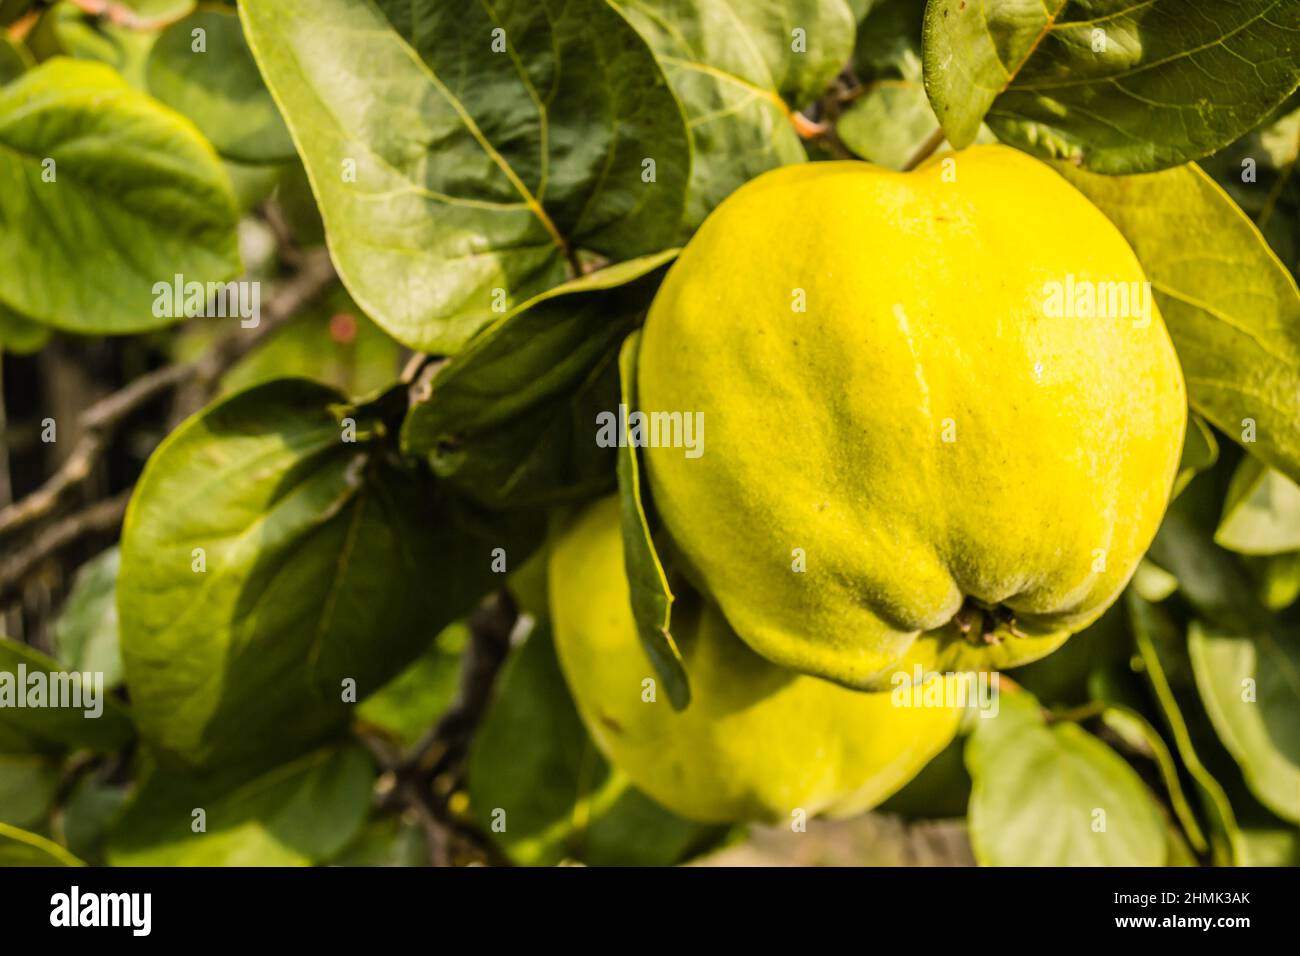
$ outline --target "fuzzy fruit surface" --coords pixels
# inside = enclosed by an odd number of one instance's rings
[[[755,653],[733,633],[715,607],[688,591],[673,606],[672,632],[682,652],[693,696],[686,710],[675,713],[663,692],[647,702],[643,683],[656,674],[640,643],[630,607],[617,499],[605,499],[588,508],[556,542],[550,560],[550,602],[557,655],[583,721],[600,750],[642,790],[678,815],[707,823],[752,820],[789,822],[792,810],[847,816],[871,808],[900,788],[954,737],[962,710],[950,706],[895,707],[891,693],[862,693],[775,666]]]
[[[1100,615],[1120,593],[1157,530],[1175,477],[1187,418],[1181,369],[1159,312],[1086,317],[1052,305],[1051,288],[1137,289],[1146,279],[1128,244],[1103,214],[1045,164],[1009,148],[988,145],[937,158],[906,175],[858,162],[815,163],[770,171],[733,193],[704,223],[667,275],[644,326],[639,355],[638,404],[642,412],[704,413],[705,452],[690,458],[673,446],[645,449],[652,498],[694,577],[749,646],[778,664],[856,687],[880,687],[900,668],[949,671],[1013,666],[1043,656]]]

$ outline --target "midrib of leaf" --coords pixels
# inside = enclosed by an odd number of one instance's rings
[[[351,504],[352,513],[342,546],[335,563],[335,570],[327,591],[325,605],[318,620],[308,653],[309,688],[314,692],[318,692],[317,669],[320,655],[342,587],[341,583],[346,577],[362,524],[369,493],[369,484],[363,482]]]
[[[513,65],[535,106],[539,116],[539,149],[541,172],[536,195],[539,205],[544,198],[549,178],[549,116],[548,111],[526,71],[510,38],[494,8],[487,0],[479,0],[480,5],[493,24],[502,29],[506,39],[506,48]],[[559,61],[559,51],[554,42],[554,30],[551,29],[552,51],[558,65]]]
[[[566,261],[572,264],[572,254],[570,246],[540,203],[501,154],[492,146],[458,98],[454,96],[432,68],[405,39],[394,29],[401,48],[408,57],[430,81],[452,108],[483,151],[498,167],[521,196],[535,217],[541,222]],[[544,157],[543,168],[549,167],[549,157]]]

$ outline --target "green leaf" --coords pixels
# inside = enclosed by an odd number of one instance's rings
[[[1300,12],[1291,0],[1154,0],[1135,4],[1125,0],[983,0],[931,0],[926,12],[924,57],[926,85],[935,111],[954,147],[970,145],[983,119],[1003,141],[1043,157],[1066,159],[1100,173],[1119,174],[1163,169],[1202,157],[1230,143],[1265,119],[1300,84]]]
[[[237,213],[226,176],[212,151],[187,121],[133,90],[109,67],[57,58],[0,89],[0,177],[12,186],[0,192],[0,258],[7,266],[0,274],[0,302],[34,321],[70,331],[92,334],[118,334],[165,326],[182,315],[155,315],[155,285],[181,273],[187,281],[208,282],[228,279],[239,269],[235,233]]]
[[[428,732],[452,703],[457,694],[462,654],[469,637],[468,627],[462,622],[456,622],[445,629],[421,656],[383,687],[358,705],[357,716],[366,724],[381,728],[396,737],[405,746],[414,745]]]
[[[898,79],[877,81],[859,98],[853,101],[838,121],[836,129],[843,143],[856,154],[874,163],[896,170],[904,169],[936,129],[936,121],[920,82]]]
[[[242,163],[278,163],[294,158],[294,144],[276,106],[262,80],[244,37],[239,19],[233,10],[206,8],[172,24],[161,33],[150,54],[146,73],[150,92],[168,106],[192,119],[221,155]],[[204,49],[195,52],[194,31],[203,31]]]
[[[81,674],[75,679],[57,662],[24,645],[0,637],[0,753],[56,752],[67,747],[109,752],[129,742],[133,736],[131,721],[125,710],[93,675]]]
[[[618,405],[618,344],[642,318],[675,249],[602,269],[530,300],[482,332],[467,349],[436,373],[427,397],[415,404],[403,425],[402,446],[408,454],[426,456],[434,472],[480,500],[495,506],[531,505],[592,496],[609,488],[614,482],[615,450],[597,445],[597,415]]]
[[[6,26],[22,17],[32,6],[33,0],[0,0],[0,25]]]
[[[1300,479],[1300,420],[1295,413],[1296,397],[1300,392],[1300,294],[1294,278],[1271,251],[1257,229],[1208,176],[1194,165],[1145,176],[1115,178],[1091,175],[1060,165],[1057,170],[1101,209],[1122,232],[1140,259],[1182,363],[1192,407],[1226,434],[1249,445],[1250,452],[1295,479]]]
[[[728,0],[612,0],[615,5],[648,42],[686,113],[694,156],[685,222],[688,234],[734,189],[766,170],[807,159],[792,120],[791,105],[803,106],[822,94],[848,60],[852,51],[853,15],[841,0],[747,0],[742,5]],[[806,50],[795,53],[793,30],[803,29]]]
[[[156,770],[147,776],[110,838],[107,857],[113,866],[302,866],[323,862],[339,852],[364,825],[376,772],[365,750],[355,743],[313,751],[231,788],[215,785],[207,779],[168,775]],[[205,829],[195,832],[200,818]]]
[[[0,822],[25,829],[39,829],[44,827],[50,810],[54,803],[62,780],[61,761],[46,755],[33,753],[15,754],[0,753]]]
[[[1290,607],[1300,596],[1300,550],[1289,554],[1243,558],[1244,562],[1255,583],[1255,592],[1261,604],[1271,611],[1277,612]]]
[[[876,808],[876,812],[897,814],[911,820],[958,819],[966,815],[972,783],[964,761],[965,736],[956,736],[945,749],[929,761],[912,780]]]
[[[418,350],[453,353],[496,317],[495,304],[512,307],[572,277],[582,256],[621,260],[667,248],[677,236],[690,168],[688,135],[677,103],[644,41],[605,0],[506,0],[492,4],[411,4],[394,0],[249,0],[239,5],[249,43],[302,155],[323,215],[332,255],[346,285],[362,308],[396,339]],[[643,160],[654,160],[654,181],[643,182]]]
[[[31,56],[24,46],[17,45],[4,35],[0,33],[0,86],[19,76],[33,65]]]
[[[509,657],[499,679],[492,703],[472,743],[468,772],[471,807],[483,831],[490,834],[513,861],[522,865],[553,865],[569,858],[593,865],[672,865],[714,836],[718,830],[676,818],[634,788],[623,774],[607,764],[591,742],[573,705],[557,661],[549,632],[543,624]]]
[[[122,681],[122,670],[116,601],[116,584],[120,558],[119,548],[114,547],[88,562],[78,570],[71,593],[53,629],[53,642],[55,654],[73,670],[103,672],[106,687],[116,687]]]
[[[133,789],[132,785],[119,785],[103,782],[94,776],[83,776],[78,780],[61,808],[59,826],[63,842],[73,854],[96,866],[103,862],[105,845],[109,835],[127,805]]]
[[[57,867],[84,866],[82,862],[56,843],[38,835],[4,823],[0,821],[0,867]]]
[[[1170,597],[1178,588],[1178,579],[1144,557],[1140,562],[1132,580],[1131,585],[1142,598],[1153,603],[1159,603]]]
[[[665,687],[673,710],[681,711],[690,703],[690,687],[682,656],[670,632],[671,608],[674,598],[653,540],[649,515],[649,489],[641,480],[639,453],[627,434],[626,418],[636,407],[639,331],[627,336],[620,353],[621,401],[620,442],[617,470],[625,564],[631,595],[632,609],[641,643]]]
[[[1106,745],[1071,722],[1046,723],[1036,700],[1027,692],[1003,694],[999,713],[994,718],[976,720],[965,754],[973,785],[969,808],[970,834],[977,862],[986,866],[1160,866],[1167,860],[1165,822],[1145,785],[1129,765]]]
[[[1300,550],[1300,486],[1249,454],[1240,462],[1229,486],[1220,522],[1214,536],[1215,542],[1222,547],[1244,554],[1271,555]]]
[[[1233,634],[1200,622],[1193,622],[1188,633],[1188,650],[1201,699],[1221,740],[1242,769],[1249,788],[1267,808],[1286,819],[1300,824],[1300,644],[1268,629],[1245,634]]]
[[[352,716],[347,689],[359,699],[379,689],[422,652],[436,633],[464,613],[495,584],[490,553],[498,546],[525,557],[530,543],[497,529],[425,479],[396,465],[383,439],[391,425],[324,386],[301,380],[282,380],[252,389],[210,407],[174,431],[153,454],[135,490],[124,524],[118,594],[124,664],[142,734],[166,755],[189,765],[208,765],[294,753],[343,725]],[[354,426],[356,441],[344,440]]]
[[[1089,684],[1096,673],[1125,664],[1131,652],[1131,643],[1122,610],[1112,605],[1103,616],[1083,631],[1074,635],[1056,651],[1041,660],[1012,669],[1011,676],[1047,705],[1081,705],[1093,699]]]

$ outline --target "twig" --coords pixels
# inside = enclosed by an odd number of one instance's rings
[[[159,396],[182,385],[196,382],[209,389],[231,365],[248,353],[313,298],[323,292],[335,278],[334,268],[323,248],[303,258],[300,270],[276,288],[257,327],[245,335],[236,334],[220,341],[196,360],[162,366],[91,406],[83,417],[83,435],[56,473],[40,487],[17,502],[0,510],[0,540],[51,514],[70,491],[86,481],[116,430],[125,420]]]
[[[106,499],[64,518],[41,533],[30,546],[0,565],[0,603],[6,601],[22,582],[45,560],[88,534],[113,532],[120,526],[132,489],[126,489],[112,498]]]

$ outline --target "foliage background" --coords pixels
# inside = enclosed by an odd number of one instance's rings
[[[159,864],[764,863],[1300,864],[1300,176],[1300,4],[1294,0],[1054,0],[1046,4],[901,0],[506,0],[494,5],[381,1],[0,0],[0,608],[0,666],[102,671],[116,695],[101,721],[0,709],[0,863]],[[590,445],[594,411],[615,406],[633,371],[625,348],[670,260],[712,207],[740,184],[781,163],[854,158],[907,169],[943,145],[1001,140],[1051,161],[1116,223],[1143,261],[1186,370],[1193,411],[1176,501],[1124,600],[1057,654],[1015,672],[1002,719],[978,721],[877,814],[809,831],[702,827],[666,814],[599,757],[575,713],[549,643],[544,596],[545,531],[575,504],[617,489],[636,506],[636,460]],[[155,315],[152,286],[177,274],[201,281],[254,280],[264,289],[262,324]],[[690,691],[667,636],[670,602],[654,588],[653,512],[632,507],[639,618],[664,682],[679,703]],[[1060,822],[1103,799],[1122,838],[1098,844]],[[194,574],[190,549],[201,540],[211,572]],[[342,678],[356,680],[360,703],[337,700]],[[507,833],[491,830],[496,807],[510,808]],[[359,441],[339,444],[340,420],[351,419]],[[508,558],[504,576],[484,557],[499,546]]]

